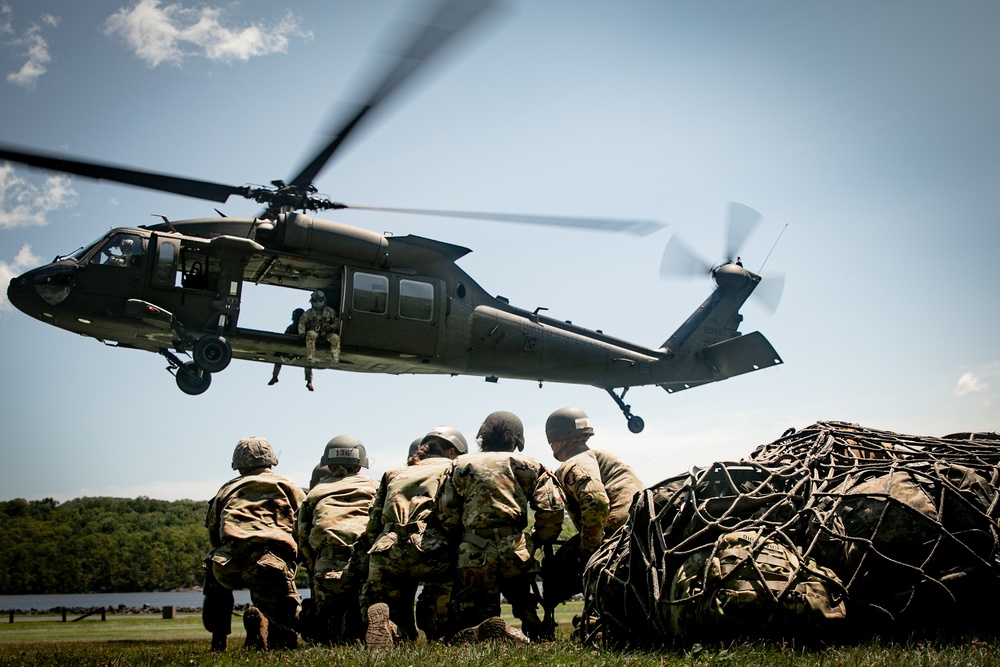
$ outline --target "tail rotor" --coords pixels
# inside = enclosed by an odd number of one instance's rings
[[[672,236],[663,253],[660,266],[660,278],[665,279],[689,278],[707,275],[714,277],[717,270],[722,266],[730,264],[742,265],[740,254],[743,245],[763,220],[762,216],[755,210],[743,204],[730,202],[728,206],[727,228],[723,259],[720,264],[712,264],[689,246],[676,233]],[[784,276],[774,275],[762,279],[753,293],[757,298],[758,303],[770,313],[774,313],[780,301],[784,286]]]

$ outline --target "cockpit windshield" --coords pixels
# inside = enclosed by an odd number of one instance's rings
[[[89,263],[94,264],[132,268],[141,266],[144,249],[142,237],[136,234],[127,232],[118,232],[107,239],[99,251],[92,256]]]

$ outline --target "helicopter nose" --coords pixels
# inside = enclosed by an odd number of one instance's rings
[[[30,301],[31,287],[28,280],[28,274],[24,274],[11,279],[7,290],[7,297],[9,302],[19,310],[27,314],[31,314],[28,309],[30,305]]]
[[[13,278],[8,287],[7,294],[9,302],[23,312],[34,317],[39,317],[45,305],[55,306],[63,302],[69,295],[74,281],[75,267],[57,264],[38,268]]]

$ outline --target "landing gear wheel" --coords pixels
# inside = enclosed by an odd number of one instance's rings
[[[175,376],[176,382],[179,389],[189,395],[198,395],[204,393],[209,387],[211,383],[211,373],[201,368],[194,362],[188,362],[177,368]]]
[[[627,422],[630,433],[637,434],[643,431],[644,427],[644,422],[642,418],[634,415],[629,417]]]
[[[231,347],[226,339],[216,334],[205,334],[194,344],[192,355],[197,366],[209,373],[215,373],[224,370],[229,364],[232,359],[232,351]]]

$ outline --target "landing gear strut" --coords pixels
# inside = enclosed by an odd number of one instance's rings
[[[641,432],[644,428],[644,422],[642,418],[632,414],[630,405],[626,404],[623,399],[629,388],[625,386],[622,390],[620,395],[616,394],[612,388],[606,388],[606,390],[621,410],[627,421],[630,432],[637,434]]]

